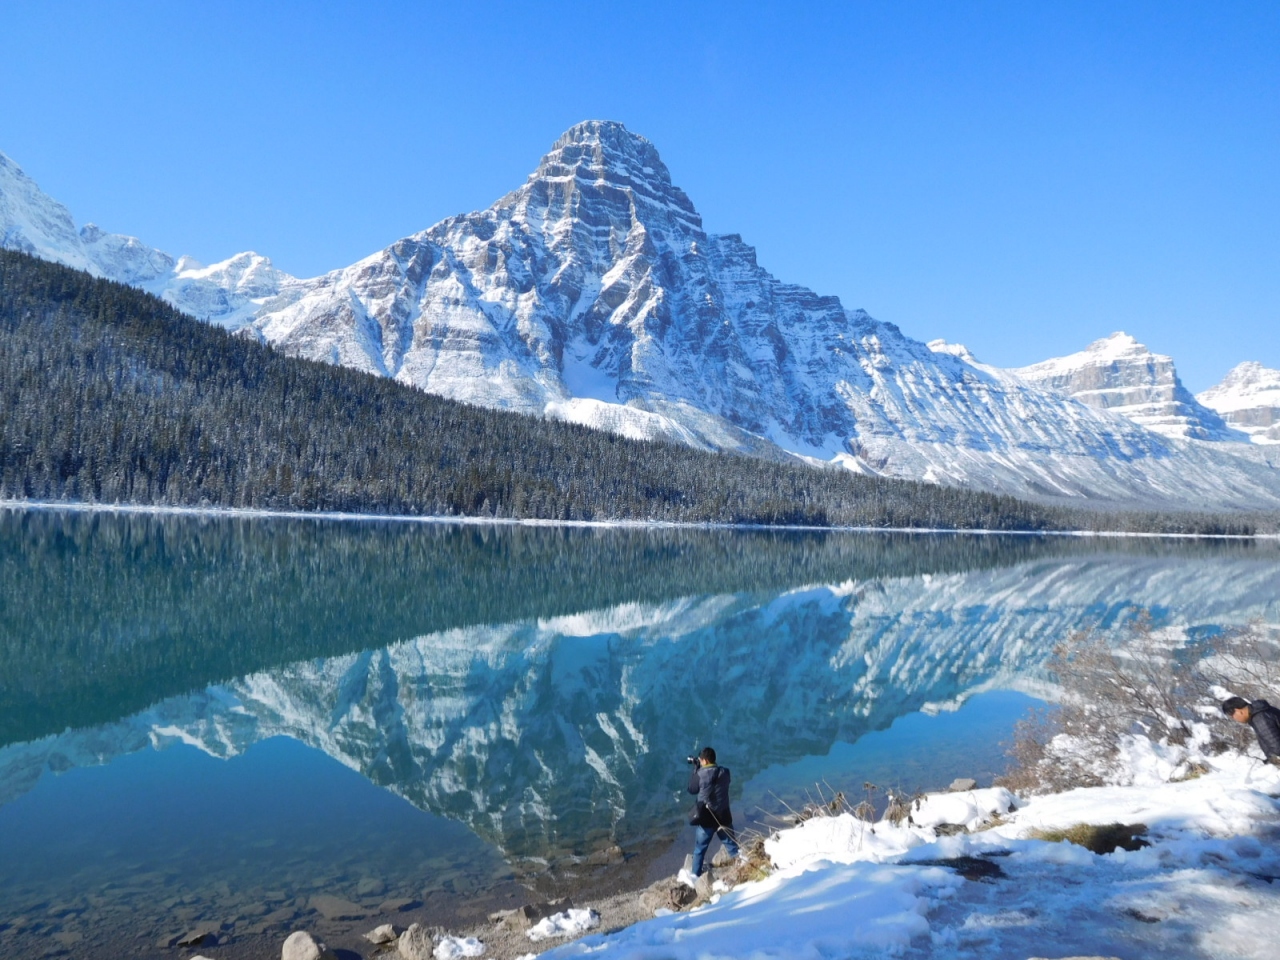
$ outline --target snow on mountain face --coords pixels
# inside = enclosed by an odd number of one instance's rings
[[[1198,395],[1197,399],[1203,404],[1219,413],[1232,427],[1248,434],[1255,444],[1280,444],[1280,370],[1269,369],[1256,362],[1245,362],[1232,369],[1222,382]]]
[[[1220,416],[1197,401],[1183,385],[1177,375],[1172,358],[1154,353],[1127,333],[1119,332],[1088,345],[1084,351],[1011,371],[1029,382],[1074,398],[1091,407],[1119,414],[1165,436],[1203,440],[1243,440],[1242,436],[1230,429]]]
[[[0,247],[27,253],[49,260],[54,260],[99,276],[101,273],[85,250],[70,213],[64,206],[46,195],[12,160],[0,152]]]
[[[689,198],[674,183],[652,144],[616,123],[589,121],[562,135],[524,185],[482,212],[453,217],[344,269],[304,282],[281,273],[256,254],[242,254],[207,269],[89,226],[77,235],[68,214],[8,163],[0,188],[6,243],[145,288],[195,316],[252,333],[290,353],[393,377],[433,393],[476,404],[553,416],[638,438],[668,438],[694,447],[831,461],[859,472],[995,490],[1025,497],[1091,499],[1129,506],[1280,507],[1280,473],[1259,448],[1238,444],[1213,450],[1156,434],[1107,410],[1096,410],[948,349],[931,349],[861,311],[770,276],[738,235],[707,235]]]
[[[1087,497],[1127,503],[1251,506],[1280,504],[1280,473],[1250,454],[1210,453],[1157,436],[1133,422],[1057,396],[967,357],[938,352],[832,297],[780,282],[757,265],[755,251],[736,235],[711,235],[648,141],[611,122],[579,123],[559,139],[524,185],[482,212],[451,218],[344,269],[302,284],[303,292],[281,308],[265,308],[251,329],[289,353],[391,376],[431,392],[476,404],[552,415],[638,437],[665,437],[704,448],[789,452],[865,472],[1046,497]]]
[[[238,254],[207,267],[189,257],[180,258],[161,288],[160,295],[178,309],[193,316],[233,329],[239,329],[265,308],[288,299],[300,281],[274,267],[269,258],[250,251]]]
[[[235,329],[247,322],[266,305],[297,281],[271,266],[270,260],[255,253],[243,253],[207,268],[188,257],[178,260],[130,236],[107,233],[91,222],[78,231],[67,208],[46,195],[13,161],[0,152],[0,248],[21,251],[154,293],[192,316]]]

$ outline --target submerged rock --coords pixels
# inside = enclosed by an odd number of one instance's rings
[[[603,850],[595,851],[587,857],[584,862],[586,866],[606,866],[623,862],[626,858],[624,851],[616,844]]]
[[[327,919],[332,920],[352,920],[361,919],[367,916],[369,911],[360,905],[341,898],[329,895],[317,895],[310,898],[309,905]]]
[[[205,946],[214,946],[218,943],[217,930],[214,926],[199,926],[180,936],[176,941],[176,945],[180,947]]]

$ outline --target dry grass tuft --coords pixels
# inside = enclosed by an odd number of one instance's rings
[[[1149,828],[1144,824],[1129,825],[1117,823],[1102,825],[1080,823],[1064,829],[1031,831],[1028,837],[1052,842],[1069,842],[1085,848],[1097,854],[1109,854],[1120,848],[1130,851],[1138,850],[1150,844],[1143,838]]]
[[[731,887],[765,878],[773,872],[774,867],[764,848],[764,837],[756,835],[752,837],[740,847],[740,856],[718,875]]]

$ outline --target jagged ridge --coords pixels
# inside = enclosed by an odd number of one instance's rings
[[[249,321],[265,304],[296,283],[296,279],[274,268],[269,259],[253,252],[241,253],[208,268],[189,256],[177,259],[130,236],[109,233],[90,222],[78,231],[68,209],[48,196],[9,158],[0,152],[0,248],[20,251],[86,271],[92,275],[139,287],[162,298],[184,312],[209,322],[236,328]]]
[[[1280,443],[1280,370],[1269,369],[1253,361],[1240,364],[1232,370],[1222,382],[1198,395],[1197,399],[1206,406],[1216,410],[1232,428],[1245,432],[1255,443],[1266,444]]]
[[[448,219],[346,268],[303,282],[279,273],[264,259],[249,253],[206,269],[183,259],[164,272],[167,256],[115,235],[72,236],[66,209],[46,209],[49,243],[33,243],[33,227],[6,228],[5,240],[151,289],[197,316],[249,331],[291,353],[396,378],[430,392],[480,405],[544,414],[639,438],[670,438],[695,447],[833,462],[853,470],[1044,498],[1089,499],[1118,505],[1271,508],[1280,505],[1280,474],[1266,452],[1240,443],[1206,445],[1157,434],[1107,410],[1096,410],[975,360],[965,352],[933,351],[893,326],[801,287],[780,282],[757,264],[755,251],[737,235],[710,235],[650,143],[613,122],[589,121],[567,130],[522,186],[485,211]],[[1169,364],[1145,388],[1162,396],[1127,411],[1148,425],[1185,436],[1239,437],[1181,389]]]
[[[1073,398],[1091,407],[1121,414],[1137,423],[1165,436],[1217,441],[1242,441],[1245,437],[1230,428],[1216,412],[1196,400],[1180,381],[1172,358],[1152,353],[1148,348],[1126,333],[1118,332],[1089,345],[1084,351],[1010,371],[1026,380]]]

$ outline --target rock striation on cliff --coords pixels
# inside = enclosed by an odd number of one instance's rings
[[[1200,403],[1216,411],[1233,428],[1247,434],[1255,444],[1280,444],[1280,370],[1268,369],[1258,362],[1248,361],[1233,368],[1222,382],[1198,395]]]
[[[1031,383],[1073,398],[1093,408],[1119,414],[1157,433],[1170,437],[1217,441],[1239,441],[1245,438],[1230,427],[1218,413],[1199,401],[1181,383],[1172,358],[1152,352],[1133,337],[1122,331],[1091,343],[1084,351],[1010,371]]]
[[[769,274],[740,236],[710,234],[650,142],[612,121],[586,121],[561,135],[524,184],[483,211],[452,217],[346,267],[306,281],[286,276],[257,254],[242,254],[206,269],[88,226],[77,234],[68,213],[7,164],[0,196],[21,196],[3,216],[4,243],[144,287],[196,316],[243,331],[297,356],[356,368],[468,403],[564,419],[640,439],[666,439],[706,449],[835,464],[858,472],[1049,499],[1138,507],[1273,508],[1280,506],[1280,471],[1264,449],[1243,443],[1196,443],[1197,439],[1245,439],[1183,390],[1170,363],[1136,360],[1116,381],[1084,396],[981,363],[961,347],[917,342],[892,324]]]

